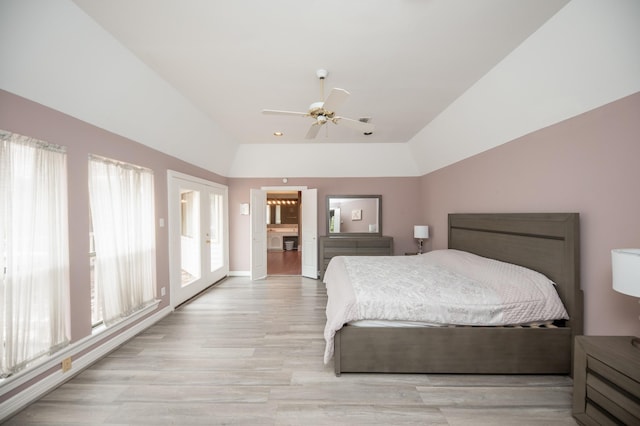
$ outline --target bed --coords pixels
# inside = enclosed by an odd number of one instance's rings
[[[579,282],[579,215],[575,213],[520,213],[516,214],[450,214],[448,218],[448,248],[524,267],[539,272],[555,283],[554,287],[566,311],[566,319],[554,321],[550,327],[498,327],[492,326],[398,327],[372,326],[362,327],[345,324],[333,333],[331,344],[336,375],[346,372],[411,373],[516,374],[571,374],[572,344],[575,335],[582,334],[583,312],[582,294]],[[332,295],[330,277],[325,276],[330,302]]]

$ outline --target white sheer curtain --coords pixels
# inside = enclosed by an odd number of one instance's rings
[[[89,188],[91,213],[95,250],[95,280],[96,302],[101,310],[104,323],[108,326],[144,307],[155,300],[156,279],[155,274],[155,237],[154,186],[153,174],[151,170],[93,155],[89,159]]]
[[[52,353],[69,342],[69,263],[67,197],[67,175],[66,154],[64,148],[0,130],[0,263],[4,271],[0,287],[0,333],[2,340],[0,351],[0,376],[7,376],[20,370],[36,359]]]

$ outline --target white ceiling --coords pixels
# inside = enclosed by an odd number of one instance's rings
[[[0,88],[226,177],[331,177],[420,176],[631,94],[640,91],[640,1],[636,0],[281,0],[54,0],[0,0]],[[350,118],[370,117],[377,128],[370,137],[333,123],[314,140],[304,140],[311,118],[267,116],[260,113],[263,108],[304,111],[321,96],[315,71],[319,68],[327,68],[326,91],[335,86],[350,91],[352,96],[337,113]],[[273,131],[285,131],[285,137],[273,137]]]
[[[567,3],[567,0],[348,0],[270,0],[213,1],[209,0],[73,0],[78,6],[136,56],[201,110],[238,144],[310,143],[304,137],[313,119],[261,115],[262,108],[303,111],[320,98],[320,86],[315,74],[318,67],[329,70],[324,92],[334,87],[346,89],[352,94],[338,114],[350,118],[370,117],[377,129],[370,137],[348,128],[331,124],[319,134],[317,142],[394,143],[407,142]],[[273,131],[283,131],[285,136],[274,138]]]

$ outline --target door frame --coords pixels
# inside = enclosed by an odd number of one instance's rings
[[[170,284],[169,282],[170,306],[174,308],[229,274],[229,245],[228,186],[168,169],[167,174],[168,208],[168,227]],[[180,182],[207,187],[223,193],[223,239],[223,266],[215,271],[206,281],[191,288],[190,296],[185,299],[179,297],[177,289],[181,288],[181,265],[180,198]],[[201,258],[208,257],[209,253],[205,254],[201,249]],[[201,205],[205,201],[201,199]]]
[[[318,222],[317,218],[318,214],[318,203],[317,188],[314,188],[301,191],[302,205],[301,214],[303,223],[301,235],[302,250],[301,263],[301,275],[305,277],[316,279],[318,278]],[[307,216],[312,216],[312,220],[304,220]]]
[[[266,217],[266,197],[267,191],[260,189],[251,188],[250,192],[250,276],[251,280],[265,279],[267,275],[267,240]]]
[[[308,186],[263,186],[258,189],[265,192],[265,203],[266,201],[266,193],[270,191],[305,191],[309,190]],[[251,222],[250,226],[254,226],[253,220],[259,217],[263,224],[266,232],[266,224],[265,215],[258,215],[254,214],[253,205],[251,207]],[[317,244],[317,236],[318,232],[317,227],[317,209],[316,207],[315,227],[312,231]],[[255,255],[254,250],[258,249],[254,246],[252,238],[251,243],[250,251],[254,257]],[[317,245],[316,246],[315,255],[316,272],[315,277],[309,277],[317,279]],[[267,259],[267,246],[265,240],[264,249],[263,258]],[[254,265],[250,263],[250,276],[254,277]],[[302,232],[304,232],[305,227],[302,223]]]

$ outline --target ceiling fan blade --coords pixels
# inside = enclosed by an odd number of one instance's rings
[[[314,139],[317,135],[319,131],[322,126],[317,124],[318,123],[313,123],[315,124],[312,124],[307,133],[305,137],[305,139]]]
[[[350,93],[343,89],[335,88],[331,90],[331,91],[324,102],[323,107],[326,111],[335,112],[339,107],[343,105],[350,95]]]
[[[333,122],[337,124],[341,124],[345,126],[345,127],[349,127],[357,130],[363,132],[373,132],[375,128],[374,124],[357,120],[347,118],[343,117],[334,117]]]
[[[263,109],[262,112],[263,114],[272,115],[284,115],[305,116],[309,116],[309,114],[305,112],[297,112],[289,111],[275,110]]]

